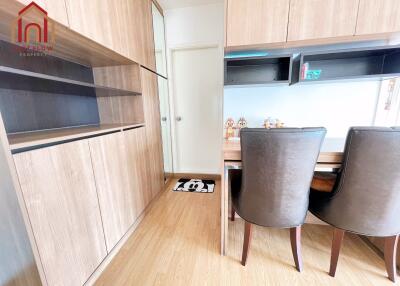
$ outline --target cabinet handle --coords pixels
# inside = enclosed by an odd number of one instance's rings
[[[182,119],[182,117],[181,116],[177,116],[176,119],[176,121],[181,121]]]

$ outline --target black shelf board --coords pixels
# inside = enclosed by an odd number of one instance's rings
[[[311,53],[305,53],[301,55],[300,67],[305,63],[309,63],[309,70],[321,70],[320,78],[316,79],[301,79],[301,68],[299,72],[299,82],[304,83],[347,80],[377,80],[396,77],[400,76],[400,46],[385,46],[382,47],[340,50]]]
[[[282,84],[290,85],[292,78],[293,55],[279,55],[256,57],[228,58],[225,59],[225,75],[224,86],[236,86],[269,85],[284,85]]]
[[[27,90],[37,92],[41,92],[63,94],[76,95],[80,96],[103,97],[108,96],[141,95],[141,93],[137,92],[113,88],[101,86],[91,83],[73,80],[55,76],[33,72],[4,66],[0,66],[0,88],[16,90]]]

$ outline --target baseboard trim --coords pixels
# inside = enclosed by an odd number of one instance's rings
[[[173,176],[175,178],[179,178],[177,179],[184,177],[189,178],[206,179],[220,180],[221,179],[221,175],[219,174],[208,174],[190,173],[174,173]]]
[[[138,227],[144,218],[150,211],[155,203],[159,198],[168,188],[165,188],[157,194],[145,209],[134,223],[109,253],[100,264],[84,284],[84,286],[90,286],[94,285],[103,272],[119,252],[128,240]]]

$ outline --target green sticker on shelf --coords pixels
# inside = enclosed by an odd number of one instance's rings
[[[306,80],[315,80],[319,79],[322,71],[320,70],[308,70],[306,76]]]

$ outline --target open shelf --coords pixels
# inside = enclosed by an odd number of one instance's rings
[[[139,92],[130,91],[119,89],[102,86],[91,83],[80,81],[44,74],[8,67],[0,66],[0,88],[3,88],[17,90],[28,90],[36,92],[41,92],[63,94],[68,94],[98,97],[110,96],[133,95],[140,95]]]
[[[281,55],[277,56],[250,57],[238,58],[233,58],[225,59],[225,86],[252,85],[258,85],[281,84],[289,85],[292,81],[292,70],[294,66],[293,63],[294,59],[292,55]],[[296,70],[295,77],[298,74]]]
[[[88,126],[74,127],[55,129],[19,133],[7,134],[11,151],[16,152],[41,146],[46,146],[58,143],[60,143],[72,140],[81,139],[93,136],[122,131],[127,129],[143,127],[144,123],[128,123],[124,124],[104,124]]]
[[[368,79],[377,79],[395,77],[400,75],[400,47],[396,46],[392,47],[384,47],[361,49],[338,50],[330,52],[312,53],[301,54],[301,67],[308,65],[308,71],[312,73],[309,78],[302,77],[302,68],[299,69],[299,82],[316,82],[332,80],[345,80]],[[312,76],[313,72],[320,75],[316,77]]]

